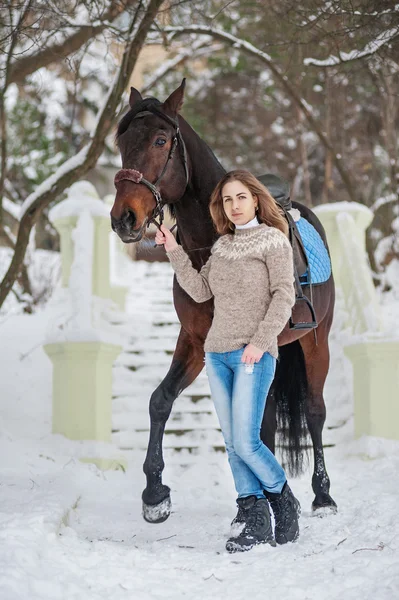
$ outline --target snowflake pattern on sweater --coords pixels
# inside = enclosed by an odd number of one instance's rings
[[[234,260],[247,257],[262,256],[273,248],[277,250],[284,247],[291,247],[287,238],[279,229],[269,227],[265,232],[265,235],[259,236],[259,231],[257,226],[254,231],[247,229],[248,233],[243,235],[240,230],[239,234],[227,234],[218,239],[214,245],[212,250],[212,254]]]

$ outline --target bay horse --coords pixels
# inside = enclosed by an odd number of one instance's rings
[[[139,242],[147,227],[158,216],[162,222],[164,206],[168,206],[177,223],[177,240],[188,254],[194,267],[199,271],[206,262],[217,236],[209,212],[210,195],[225,171],[211,150],[179,113],[183,103],[185,80],[163,103],[154,98],[143,98],[135,88],[131,88],[129,103],[130,109],[118,124],[116,139],[122,157],[122,168],[115,176],[116,196],[111,212],[111,227],[125,243]],[[261,431],[262,440],[274,452],[278,415],[283,426],[282,434],[288,447],[288,466],[291,473],[300,471],[303,444],[306,434],[306,424],[312,440],[314,457],[312,487],[315,495],[312,505],[313,512],[324,508],[336,512],[336,504],[330,495],[330,482],[325,466],[322,435],[326,414],[323,389],[329,366],[328,336],[332,322],[335,296],[333,275],[326,282],[314,287],[312,300],[318,324],[317,339],[312,330],[291,330],[287,325],[278,338],[279,352],[275,379],[269,393]],[[143,467],[147,484],[142,495],[144,520],[154,523],[165,521],[171,513],[170,488],[161,481],[164,465],[162,448],[164,429],[174,401],[181,392],[194,381],[204,367],[204,341],[211,324],[213,313],[213,300],[198,304],[181,288],[174,276],[173,287],[174,304],[181,326],[169,372],[151,396],[149,407],[150,419],[150,434],[146,458]],[[293,206],[317,229],[327,247],[325,232],[320,222],[310,209],[294,201]],[[293,320],[307,320],[306,308],[296,305],[293,310]]]

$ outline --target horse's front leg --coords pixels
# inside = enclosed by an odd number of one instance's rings
[[[171,366],[165,378],[151,396],[149,409],[150,415],[150,435],[146,458],[144,464],[143,469],[147,479],[147,485],[142,495],[143,505],[143,516],[146,521],[153,523],[161,523],[169,517],[171,511],[170,488],[162,483],[162,474],[164,467],[162,444],[165,426],[171,412],[174,401],[181,392],[194,381],[204,366],[203,358],[204,358],[203,346],[199,341],[195,343],[185,330],[181,328]]]

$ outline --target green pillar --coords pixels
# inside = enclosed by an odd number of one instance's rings
[[[53,365],[52,431],[74,440],[93,440],[111,442],[112,418],[112,369],[113,363],[122,350],[122,346],[110,339],[107,332],[93,326],[93,298],[111,299],[109,244],[110,220],[108,206],[100,200],[93,185],[83,180],[71,186],[66,200],[56,205],[50,212],[50,218],[60,235],[61,245],[62,285],[69,293],[71,319],[67,313],[62,331],[49,332],[49,342],[43,346]],[[123,466],[124,460],[97,456],[81,458],[86,462],[93,462],[102,468]],[[73,233],[79,221],[79,250],[86,252],[81,261],[75,261],[75,242]],[[71,280],[72,268],[75,277]],[[84,212],[84,218],[78,220]]]
[[[354,434],[356,438],[363,435],[376,436],[391,439],[399,439],[399,341],[390,339],[383,329],[381,310],[373,281],[365,246],[365,231],[372,221],[373,214],[366,206],[356,203],[343,202],[315,207],[315,212],[325,228],[331,255],[334,277],[337,287],[341,290],[349,320],[345,325],[351,328],[353,340],[345,345],[344,352],[351,362],[353,370],[354,423]]]
[[[364,341],[347,345],[344,349],[345,354],[351,361],[353,367],[354,413],[354,433],[356,438],[366,435],[399,440],[399,340],[388,340],[369,339]]]
[[[53,363],[53,395],[52,432],[64,435],[70,439],[77,440],[92,440],[111,441],[112,393],[112,364],[123,349],[119,346],[100,342],[61,342],[44,345],[44,350]]]

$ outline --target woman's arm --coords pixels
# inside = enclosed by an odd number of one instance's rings
[[[181,287],[198,303],[204,302],[213,297],[208,280],[212,256],[208,260],[202,268],[200,272],[193,268],[190,259],[182,247],[179,245],[172,250],[167,252],[168,257],[176,274],[177,279]]]
[[[273,346],[277,337],[284,328],[291,314],[291,310],[295,303],[293,252],[290,243],[284,234],[277,229],[269,233],[275,237],[274,243],[270,245],[269,249],[265,251],[265,261],[269,275],[270,289],[272,298],[264,319],[259,325],[257,330],[250,342],[258,348],[266,352]]]
[[[200,272],[193,268],[190,259],[181,246],[178,245],[173,235],[163,223],[156,233],[155,240],[158,245],[163,245],[174,270],[178,281],[181,287],[198,303],[208,301],[213,295],[209,286],[208,279],[210,267],[211,256],[208,261],[202,268]]]

